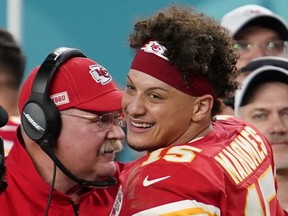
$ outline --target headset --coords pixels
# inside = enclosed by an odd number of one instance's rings
[[[49,96],[49,87],[52,79],[55,73],[60,66],[70,59],[74,57],[86,57],[82,52],[76,49],[62,47],[55,50],[49,54],[41,65],[35,78],[32,88],[30,97],[26,103],[23,108],[22,115],[22,123],[25,131],[30,138],[38,143],[42,141],[47,140],[50,145],[54,145],[53,141],[55,141],[59,134],[61,125],[60,116],[59,112],[56,106],[52,100]]]
[[[40,145],[43,150],[54,162],[61,171],[71,179],[87,187],[105,187],[114,185],[117,183],[116,179],[112,177],[102,182],[90,181],[79,179],[68,170],[61,162],[55,154],[53,148],[61,129],[61,123],[59,111],[53,101],[49,96],[49,87],[53,77],[61,65],[70,59],[76,57],[80,57],[87,58],[80,50],[72,48],[60,47],[51,52],[46,58],[39,68],[33,84],[31,94],[28,100],[25,104],[21,115],[22,125],[27,135],[33,140]]]

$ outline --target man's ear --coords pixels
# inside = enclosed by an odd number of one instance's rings
[[[197,97],[194,102],[193,114],[192,117],[191,116],[193,122],[198,122],[205,118],[207,118],[208,115],[210,120],[211,118],[211,112],[213,105],[213,97],[210,95],[202,95],[204,96]]]

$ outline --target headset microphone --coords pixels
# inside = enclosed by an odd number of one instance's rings
[[[7,184],[5,178],[6,167],[5,162],[5,158],[4,145],[3,140],[0,136],[0,194],[5,191],[6,187],[7,189]],[[2,127],[6,125],[8,121],[8,114],[5,109],[1,106],[0,107],[0,127]]]

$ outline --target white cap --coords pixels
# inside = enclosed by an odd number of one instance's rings
[[[241,117],[241,116],[240,110],[241,106],[246,106],[248,97],[250,97],[253,92],[253,89],[262,83],[272,82],[275,81],[285,83],[288,85],[288,70],[280,66],[266,65],[264,65],[253,71],[243,80],[241,89],[236,91],[235,98],[234,106],[235,114],[236,117]],[[288,64],[288,61],[286,61],[286,68]]]
[[[288,40],[288,27],[286,21],[282,18],[268,9],[258,5],[249,4],[247,5],[241,6],[229,12],[222,17],[221,21],[221,25],[225,27],[230,30],[233,36],[234,36],[247,25],[254,24],[252,25],[266,27],[274,30],[279,33],[282,39]]]

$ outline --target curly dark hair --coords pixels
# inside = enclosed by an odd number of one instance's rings
[[[170,63],[176,66],[181,71],[187,86],[188,84],[187,77],[192,74],[195,76],[200,75],[206,77],[212,85],[216,94],[219,99],[215,100],[212,112],[212,116],[216,114],[220,111],[221,104],[221,100],[230,96],[238,89],[239,84],[235,79],[238,74],[236,67],[237,57],[233,50],[234,40],[226,29],[219,24],[216,20],[201,13],[196,12],[193,8],[181,6],[171,5],[152,16],[146,19],[138,20],[134,26],[134,30],[129,36],[129,46],[137,51],[148,41],[152,39],[157,41],[167,49],[165,54],[168,58]]]

